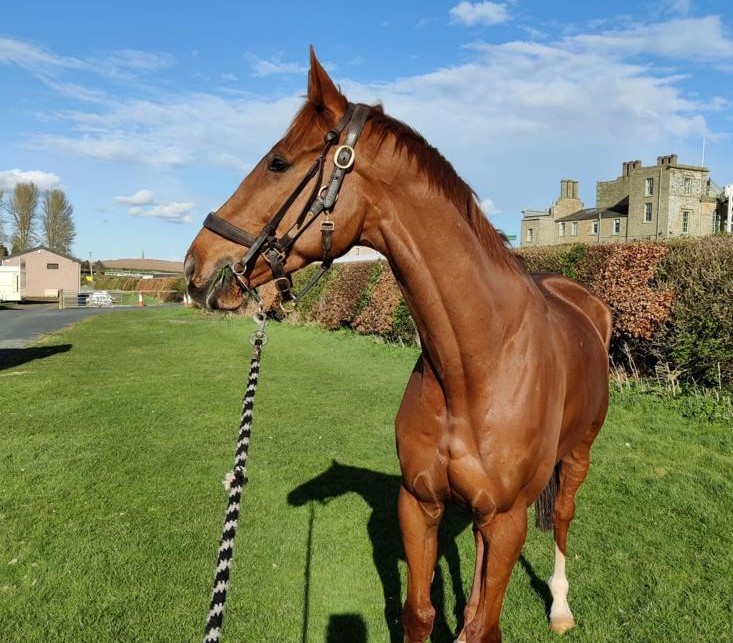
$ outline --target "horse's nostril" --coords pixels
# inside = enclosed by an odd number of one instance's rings
[[[190,254],[185,258],[184,269],[184,275],[187,282],[190,282],[195,272],[195,261],[194,256]]]

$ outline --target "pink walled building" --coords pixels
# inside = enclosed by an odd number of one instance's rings
[[[3,266],[20,266],[21,272],[21,294],[23,298],[33,298],[54,297],[58,296],[58,291],[63,290],[68,293],[73,292],[78,292],[80,287],[80,262],[72,257],[52,251],[45,247],[41,246],[0,259]]]

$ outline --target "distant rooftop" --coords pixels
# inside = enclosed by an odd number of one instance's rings
[[[628,205],[620,206],[617,209],[593,208],[583,209],[557,219],[557,221],[562,222],[587,220],[608,219],[628,216]]]

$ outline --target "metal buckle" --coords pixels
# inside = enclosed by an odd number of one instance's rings
[[[339,168],[345,170],[350,168],[354,164],[355,158],[355,152],[352,146],[346,145],[341,145],[335,150],[334,157],[334,165]],[[349,157],[347,162],[343,163],[339,162],[339,156],[343,150],[349,153]]]
[[[292,284],[288,276],[284,276],[274,280],[274,284],[277,289],[280,293],[280,294],[284,294],[290,292],[292,288]]]
[[[230,265],[230,268],[235,275],[239,277],[243,276],[246,271],[246,267],[239,259]],[[237,266],[241,266],[241,269],[238,269]]]
[[[260,308],[253,318],[257,325],[257,329],[250,335],[249,342],[254,346],[263,346],[267,343],[268,339],[265,329],[266,320],[266,316],[260,301]]]
[[[297,307],[297,298],[292,299],[287,301],[280,300],[279,306],[282,311],[286,313],[290,313],[294,311]]]
[[[276,260],[283,264],[286,260],[286,254],[284,250],[277,248],[273,246],[269,246],[266,250],[263,250],[261,254],[267,261],[268,265],[272,266],[274,260]]]

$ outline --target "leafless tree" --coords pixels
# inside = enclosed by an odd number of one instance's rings
[[[68,254],[76,233],[72,216],[73,208],[63,190],[53,189],[45,193],[42,205],[41,223],[43,231],[43,241],[48,248],[57,252]]]
[[[15,187],[13,194],[5,208],[11,218],[11,223],[14,227],[11,237],[12,253],[22,252],[30,248],[36,240],[35,224],[37,217],[37,209],[39,198],[39,189],[34,183],[18,183]]]
[[[4,218],[2,214],[3,210],[3,203],[4,191],[0,189],[0,245],[4,244],[5,240],[4,223],[5,223]]]

